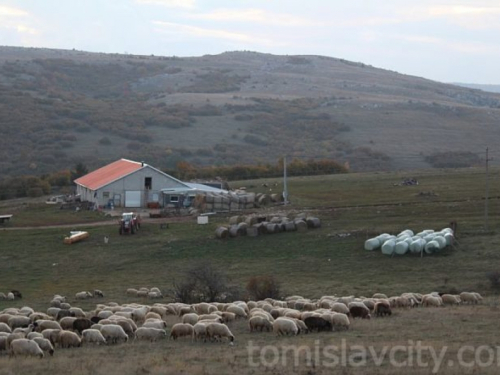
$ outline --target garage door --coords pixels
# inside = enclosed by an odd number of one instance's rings
[[[135,208],[140,207],[141,207],[141,192],[139,191],[126,191],[125,194],[125,207]]]

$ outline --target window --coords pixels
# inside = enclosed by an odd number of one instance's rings
[[[145,190],[151,190],[152,188],[152,177],[145,177]]]
[[[110,197],[110,193],[105,191],[104,193],[103,191],[103,198],[109,198]]]
[[[175,203],[179,202],[179,196],[170,196],[170,201],[171,203]]]

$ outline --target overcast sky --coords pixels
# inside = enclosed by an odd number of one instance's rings
[[[237,50],[247,50],[277,54],[313,54],[341,58],[444,82],[500,84],[500,0],[71,0],[0,0],[0,45],[86,50],[95,52],[190,56],[199,56]]]

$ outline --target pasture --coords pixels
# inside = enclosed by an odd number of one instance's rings
[[[354,322],[348,332],[312,334],[278,339],[271,333],[248,333],[247,322],[239,321],[230,327],[236,337],[235,344],[176,342],[166,340],[155,343],[129,343],[116,346],[58,350],[53,358],[12,360],[0,354],[0,373],[107,373],[195,374],[246,373],[306,374],[327,373],[332,369],[308,366],[303,358],[297,367],[290,362],[266,368],[249,366],[247,346],[250,339],[257,345],[303,345],[313,348],[317,339],[323,345],[340,344],[344,338],[349,345],[371,345],[379,351],[385,346],[407,345],[409,339],[440,348],[447,346],[446,361],[455,359],[461,345],[497,345],[498,297],[486,276],[487,272],[500,270],[497,227],[500,223],[499,211],[498,170],[491,171],[488,232],[484,230],[484,171],[476,169],[362,174],[292,178],[288,183],[292,205],[262,208],[259,212],[284,212],[291,216],[303,211],[320,218],[323,227],[302,233],[283,233],[252,238],[246,237],[217,240],[213,234],[217,226],[227,223],[228,216],[211,216],[209,225],[197,225],[194,219],[184,222],[171,222],[168,229],[161,229],[158,224],[146,223],[136,236],[118,236],[117,225],[92,226],[93,221],[103,221],[102,215],[86,216],[82,222],[88,222],[89,240],[67,246],[61,241],[71,228],[22,229],[30,225],[30,210],[18,205],[14,220],[5,231],[0,228],[0,292],[16,289],[23,291],[24,300],[0,301],[0,308],[30,306],[45,312],[53,293],[68,295],[72,304],[89,310],[102,300],[75,301],[72,297],[81,290],[101,289],[106,294],[104,301],[155,303],[147,300],[132,299],[124,294],[128,287],[158,286],[167,296],[161,303],[170,302],[173,281],[182,278],[184,272],[195,264],[210,263],[227,274],[231,284],[243,290],[251,276],[274,275],[280,283],[283,295],[300,294],[307,298],[318,298],[325,294],[369,296],[376,292],[397,295],[404,292],[475,291],[486,297],[482,305],[439,308],[397,309],[392,317]],[[368,252],[363,249],[364,240],[383,231],[396,234],[402,230],[443,229],[451,220],[458,223],[458,245],[439,254],[428,256],[385,257],[379,251]],[[401,369],[392,368],[386,360],[381,366],[349,366],[341,368],[341,373],[400,373]],[[271,179],[231,183],[235,187],[245,185],[251,191],[270,190],[263,183],[279,190],[281,181]],[[441,368],[439,374],[471,373],[479,368],[449,367]],[[395,186],[405,177],[417,178],[417,186]],[[65,221],[56,215],[77,215],[60,211],[47,215],[57,224]],[[411,368],[413,373],[429,373],[431,368]],[[490,366],[479,373],[497,373],[498,367]],[[8,202],[1,202],[2,211],[9,209]],[[179,317],[169,317],[169,328]],[[103,236],[109,236],[109,243],[104,245]],[[66,223],[79,223],[77,218]]]

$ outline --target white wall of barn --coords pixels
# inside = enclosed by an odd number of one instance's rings
[[[185,187],[185,185],[177,181],[171,177],[160,172],[149,166],[144,167],[95,191],[91,191],[81,187],[77,187],[77,194],[80,188],[82,200],[87,200],[91,202],[96,202],[99,206],[106,206],[112,199],[116,207],[125,207],[125,191],[141,191],[141,207],[146,207],[148,202],[157,202],[162,203],[161,189],[168,188]],[[151,184],[150,188],[146,188],[146,178],[151,178]]]

